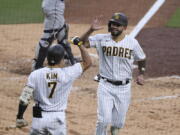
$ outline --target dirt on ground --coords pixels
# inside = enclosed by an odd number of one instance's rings
[[[147,76],[152,77],[163,76],[180,75],[180,35],[180,28],[171,28],[162,27],[158,28],[149,28],[143,29],[140,33],[137,38],[139,42],[143,48],[146,53],[147,57]]]
[[[137,86],[133,79],[132,84],[132,101],[128,112],[125,126],[120,133],[122,135],[179,135],[180,131],[180,81],[179,77],[180,73],[180,51],[179,42],[180,44],[179,28],[166,28],[164,25],[175,10],[179,3],[179,0],[168,0],[165,4],[148,24],[140,33],[137,38],[147,55],[147,72],[145,76],[146,80],[144,86]],[[43,24],[18,24],[16,25],[0,25],[0,36],[1,40],[0,51],[0,83],[0,104],[1,108],[0,115],[0,135],[24,135],[29,133],[30,126],[20,129],[13,128],[16,118],[19,96],[27,80],[27,77],[31,70],[31,63],[33,56],[34,58],[35,47],[42,33],[43,28]],[[92,54],[93,66],[80,78],[74,83],[68,102],[67,117],[67,130],[69,135],[91,135],[95,133],[96,117],[97,98],[96,94],[98,83],[92,80],[98,71],[98,60],[96,56],[96,50],[92,49],[87,50]],[[130,24],[127,31],[127,34],[131,32],[134,26],[149,8],[155,0],[150,1],[144,0],[140,0],[135,4],[133,0],[114,0],[113,4],[110,0],[91,0],[91,2],[84,0],[70,0],[71,2],[66,13],[67,21],[70,22],[70,37],[83,34],[84,31],[88,29],[89,24],[94,16],[101,13],[105,14],[104,24],[106,24],[109,17],[114,12],[120,9],[128,15],[129,17]],[[31,125],[32,118],[32,102],[25,113],[24,117]],[[73,54],[79,57],[80,53],[76,46],[72,46]],[[103,30],[96,32],[99,33],[103,33],[107,32],[107,26],[105,25]],[[137,73],[135,68],[135,75]]]
[[[84,23],[89,24],[95,16],[103,15],[104,17],[104,24],[107,24],[107,22],[112,14],[116,12],[124,12],[128,17],[129,21],[129,25],[132,26],[136,25],[139,21],[152,6],[156,0],[135,0],[137,1],[131,0],[89,0],[69,0],[70,2],[65,6],[67,6],[65,14],[66,18],[67,21],[71,23]],[[164,26],[170,18],[172,14],[176,11],[176,8],[180,7],[180,1],[178,0],[166,0],[166,1],[158,11],[153,17],[147,24],[146,27],[155,27]]]

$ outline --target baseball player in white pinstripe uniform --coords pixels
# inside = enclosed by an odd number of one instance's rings
[[[83,46],[79,46],[79,47],[83,61],[82,63],[77,63],[72,66],[64,67],[64,48],[59,44],[57,45],[52,45],[48,50],[47,58],[48,62],[48,66],[32,72],[28,78],[28,81],[26,85],[21,94],[16,122],[16,127],[20,128],[28,125],[28,123],[23,119],[23,115],[28,105],[31,98],[33,97],[35,104],[33,108],[33,117],[31,130],[29,135],[66,135],[66,125],[65,110],[67,106],[68,95],[69,95],[74,80],[78,78],[82,73],[84,71],[91,66],[91,60],[89,55]]]
[[[83,41],[87,48],[92,47],[96,48],[97,52],[99,56],[99,70],[100,78],[97,95],[98,99],[98,107],[97,111],[98,117],[96,129],[96,135],[106,135],[107,126],[111,124],[111,135],[117,135],[120,128],[124,126],[126,114],[130,103],[131,93],[131,85],[133,65],[133,61],[138,61],[139,74],[137,77],[137,84],[141,85],[145,84],[144,83],[143,75],[145,70],[145,59],[146,57],[144,53],[137,40],[127,35],[125,35],[124,31],[128,24],[128,20],[125,14],[121,13],[115,13],[109,21],[108,26],[108,31],[111,33],[105,34],[97,34],[93,36],[88,37],[92,32],[98,30],[102,28],[101,23],[101,18],[96,18],[93,22],[90,28],[80,39]]]

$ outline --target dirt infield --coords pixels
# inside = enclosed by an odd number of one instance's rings
[[[115,12],[125,12],[129,19],[129,25],[133,26],[137,24],[138,22],[145,14],[156,0],[136,0],[136,2],[133,0],[90,0],[92,1],[86,0],[68,0],[70,1],[66,10],[66,17],[68,22],[80,24],[78,23],[91,23],[91,21],[94,17],[100,15],[101,13],[104,17],[104,24],[107,24],[107,22],[110,16]],[[148,23],[145,27],[157,27],[165,25],[167,21],[175,11],[180,5],[180,1],[178,0],[166,0],[166,1],[158,12]]]
[[[180,44],[179,46],[180,40],[179,34],[180,32],[180,28],[166,28],[160,27],[162,28],[149,28],[142,30],[138,37],[137,38],[144,49],[147,55],[147,76],[152,77],[163,76],[180,75]]]
[[[180,36],[179,38],[180,29],[167,28],[163,27],[167,20],[174,11],[174,8],[180,5],[179,0],[168,0],[167,2],[158,13],[148,24],[146,28],[139,34],[137,38],[147,54],[147,66],[146,83],[143,87],[137,85],[132,80],[132,102],[127,117],[125,126],[121,131],[120,135],[179,135],[180,131],[180,79],[176,78],[167,78],[162,76],[180,75],[180,50]],[[30,124],[27,128],[19,129],[11,128],[15,123],[19,96],[30,72],[31,66],[31,61],[34,55],[35,45],[37,44],[43,28],[43,24],[27,24],[23,25],[0,25],[0,37],[1,41],[0,50],[0,83],[0,104],[1,108],[0,115],[0,135],[24,135],[29,133]],[[97,99],[96,95],[97,83],[92,80],[98,71],[98,60],[96,57],[92,57],[93,61],[93,66],[80,78],[74,83],[72,92],[69,98],[67,113],[68,135],[91,135],[95,133]],[[81,8],[79,6],[76,0],[72,0],[69,10],[66,13],[67,19],[70,23],[70,37],[76,35],[80,35],[88,28],[88,24],[95,14],[95,10],[88,10],[88,15],[80,13],[86,13],[85,6],[93,7],[100,3],[102,7],[98,7],[100,12],[104,13],[106,16],[104,21],[106,22],[108,17],[115,11],[120,8],[130,17],[130,24],[127,33],[131,31],[138,20],[155,0],[150,1],[144,0],[138,0],[144,7],[138,9],[139,5],[128,4],[126,0],[116,0],[111,6],[115,8],[112,10],[103,8],[106,6],[110,6],[105,2],[109,2],[111,0],[92,0],[92,3],[88,3],[84,0],[78,0],[81,4]],[[31,125],[32,112],[32,102],[28,108],[24,116]],[[72,46],[73,53],[78,56],[80,54],[78,50],[75,46]],[[97,33],[107,32],[107,26],[105,25],[103,30],[102,30]],[[94,49],[87,50],[92,54],[97,54]],[[133,8],[138,12],[134,15]],[[81,12],[77,11],[77,9],[82,9]],[[168,7],[169,10],[164,10]],[[132,2],[134,0],[128,0]]]
[[[148,135],[154,134],[161,135],[179,135],[180,130],[180,105],[179,93],[180,85],[180,79],[175,79],[161,78],[154,80],[148,79],[151,74],[147,73],[146,85],[144,87],[138,86],[133,82],[133,94],[132,101],[124,129],[121,131],[121,135],[137,135],[141,134]],[[9,36],[8,29],[15,31],[25,29],[23,30],[34,28],[38,31],[34,32],[34,37],[39,37],[42,26],[43,25],[36,24],[32,25],[0,26],[1,31],[5,29],[8,30],[0,33],[1,39],[5,41],[7,45],[3,44],[0,48],[0,76],[1,74],[0,97],[1,108],[0,117],[0,135],[24,135],[28,133],[30,126],[22,129],[12,129],[8,126],[14,126],[18,103],[18,98],[30,72],[31,59],[34,54],[34,45],[37,40],[29,40],[32,34],[32,30],[27,33],[25,38],[22,33],[17,34],[19,35]],[[95,133],[96,117],[96,95],[97,83],[92,80],[98,71],[98,59],[92,56],[93,62],[93,66],[79,79],[75,83],[69,99],[69,103],[67,112],[68,128],[68,133],[71,135],[91,135]],[[151,57],[157,53],[150,55],[151,52],[148,45],[146,46],[142,45],[148,52],[148,70],[153,70],[149,73],[156,73],[151,76],[158,76],[162,74],[161,72],[154,72],[158,69],[149,68],[149,66],[153,67],[157,64],[150,65]],[[71,36],[83,33],[77,33],[77,30],[84,31],[89,25],[75,24],[71,24]],[[32,114],[31,109],[32,103],[25,114],[25,118],[31,123]],[[75,46],[72,46],[74,55],[79,55],[79,52]],[[97,54],[94,49],[89,49],[88,51],[93,54]],[[100,32],[106,32],[106,28]],[[163,97],[165,96],[171,96],[169,98]],[[163,76],[166,75],[163,71]],[[159,98],[152,98],[157,97]]]
[[[164,26],[167,22],[171,16],[180,5],[180,0],[167,0],[160,9],[148,23],[146,24],[144,29],[140,33],[137,38],[144,49],[148,57],[147,60],[148,64],[147,71],[147,76],[150,77],[166,76],[173,75],[180,75],[180,61],[179,63],[180,55],[180,51],[179,43],[180,39],[179,36],[180,28],[165,28]],[[136,3],[133,3],[133,0],[128,0],[128,2],[124,0],[113,0],[113,2],[110,0],[91,0],[91,4],[89,2],[87,7],[87,0],[81,0],[77,1],[70,1],[70,2],[66,11],[67,21],[75,23],[91,23],[91,20],[96,16],[102,14],[104,17],[104,24],[107,24],[109,17],[115,12],[125,12],[129,19],[129,25],[132,26],[136,25],[155,1],[156,0],[137,0]],[[79,3],[83,4],[80,7]],[[82,10],[80,13],[78,9]],[[107,6],[109,8],[103,8]],[[90,9],[93,8],[93,10]]]

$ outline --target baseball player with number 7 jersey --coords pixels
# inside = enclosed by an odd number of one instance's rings
[[[145,70],[145,61],[146,57],[144,53],[137,40],[127,35],[125,35],[124,30],[126,30],[128,24],[128,20],[125,14],[121,13],[115,13],[109,21],[108,24],[108,29],[109,33],[105,34],[98,34],[91,36],[90,35],[92,32],[97,30],[102,29],[101,22],[101,17],[95,19],[87,32],[83,34],[80,38],[84,44],[87,48],[91,47],[96,49],[99,56],[99,79],[100,77],[99,84],[97,93],[98,101],[98,106],[97,113],[98,117],[96,129],[96,135],[107,135],[107,128],[109,124],[111,127],[111,135],[118,135],[119,129],[123,128],[131,97],[131,85],[133,65],[133,61],[138,61],[139,74],[136,80],[137,84],[141,85],[145,84],[144,83],[143,75]]]
[[[90,57],[84,47],[80,45],[78,46],[80,50],[83,61],[82,63],[77,63],[72,66],[64,67],[64,57],[65,51],[62,45],[56,44],[58,45],[53,45],[48,48],[47,58],[48,62],[48,66],[32,72],[28,78],[28,81],[20,97],[18,112],[16,122],[16,127],[20,128],[28,125],[28,123],[23,119],[23,115],[28,105],[31,98],[33,98],[35,102],[35,106],[33,108],[33,115],[32,126],[30,131],[30,135],[66,135],[66,122],[65,111],[67,107],[68,96],[70,92],[74,80],[78,78],[85,70],[89,68],[92,62]]]

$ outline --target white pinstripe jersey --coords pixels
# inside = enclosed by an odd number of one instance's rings
[[[114,81],[120,80],[131,79],[132,77],[132,72],[133,64],[134,60],[137,61],[145,58],[146,57],[143,51],[138,42],[135,38],[129,37],[131,36],[126,35],[124,39],[118,42],[114,41],[111,36],[111,34],[96,34],[98,35],[90,36],[89,39],[90,47],[92,47],[96,48],[97,52],[99,55],[99,69],[100,75]]]
[[[62,68],[50,68],[46,67],[35,71],[31,73],[28,79],[27,86],[31,87],[34,89],[33,94],[34,101],[37,103],[38,102],[41,108],[45,111],[62,111],[66,109],[67,105],[68,96],[74,80],[78,78],[82,73],[82,68],[80,63],[78,63],[68,67]]]

